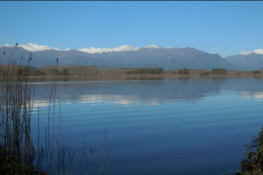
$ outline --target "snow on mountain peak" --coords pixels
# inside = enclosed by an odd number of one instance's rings
[[[88,48],[76,49],[83,52],[94,54],[97,53],[111,52],[115,52],[130,51],[135,51],[139,50],[143,48],[160,48],[159,46],[152,44],[151,45],[143,47],[133,47],[130,45],[124,45],[114,48],[93,48],[95,47]]]
[[[5,44],[1,46],[0,47],[12,47],[12,45],[7,44]]]
[[[160,48],[160,46],[152,44],[150,45],[143,47],[145,48]]]
[[[16,46],[19,47],[20,47],[24,49],[32,52],[37,51],[52,50],[50,49],[56,50],[60,50],[56,48],[51,48],[45,45],[40,45],[32,43],[29,43],[24,45],[23,44]],[[5,44],[1,46],[0,47],[14,47],[14,45]]]
[[[133,48],[132,46],[128,45],[122,45],[124,46],[120,46],[115,48],[93,48],[95,47],[88,48],[76,49],[83,52],[94,54],[95,53],[111,52],[129,51],[139,50],[138,49],[138,47]]]
[[[152,44],[147,46],[141,47],[134,47],[130,45],[124,45],[114,48],[97,48],[93,47],[87,48],[76,49],[76,50],[92,54],[108,52],[114,52],[131,51],[135,51],[139,50],[143,48],[160,48],[160,46]],[[37,51],[52,50],[50,49],[59,50],[61,49],[53,48],[52,48],[48,46],[44,45],[40,45],[33,43],[29,43],[24,45],[25,44],[18,45],[18,47],[20,47],[24,49],[32,52]],[[13,45],[5,44],[1,46],[0,47],[14,47]],[[70,49],[68,48],[63,51],[68,51],[72,49]]]
[[[26,50],[31,51],[41,51],[55,49],[53,50],[58,50],[60,49],[52,48],[51,48],[45,45],[40,45],[32,43],[29,43],[25,45],[18,45],[18,47],[20,47]]]
[[[263,55],[263,49],[257,49],[250,52],[246,51],[241,52],[240,55],[248,55],[252,53]]]
[[[263,50],[261,49],[257,49],[253,51],[254,53],[263,55]]]

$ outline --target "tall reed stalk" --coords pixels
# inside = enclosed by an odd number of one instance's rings
[[[4,50],[0,58],[0,121],[0,146],[4,148],[5,155],[11,155],[16,159],[26,166],[35,167],[40,170],[54,174],[90,174],[91,171],[89,170],[88,161],[92,153],[93,148],[88,147],[85,140],[82,146],[78,149],[75,147],[65,146],[61,131],[61,116],[60,99],[57,95],[57,92],[55,78],[52,84],[50,95],[48,114],[48,122],[45,131],[45,138],[44,145],[40,143],[40,116],[41,118],[39,106],[37,110],[37,131],[37,143],[33,143],[31,139],[32,137],[31,124],[32,112],[34,110],[34,87],[29,80],[30,63],[33,58],[32,54],[30,53],[27,58],[27,65],[23,67],[22,63],[23,55],[20,59],[19,64],[10,64],[14,61],[13,56],[17,49],[18,43],[16,44],[8,58]],[[101,149],[102,155],[101,165],[99,165],[98,174],[110,174],[109,159],[109,142],[105,131],[105,143]],[[56,130],[56,119],[57,115],[56,104],[59,104],[59,128]],[[8,59],[8,64],[3,66],[2,62],[4,59]],[[57,57],[57,70],[59,61]]]
[[[15,160],[21,161],[24,165],[28,166],[32,166],[35,158],[35,150],[32,143],[30,135],[31,135],[31,118],[30,118],[32,110],[33,100],[31,95],[32,87],[27,78],[29,71],[21,72],[23,71],[21,63],[17,65],[11,63],[13,60],[13,55],[17,48],[18,44],[12,49],[10,57],[6,59],[8,59],[8,65],[0,65],[0,82],[1,86],[0,97],[0,114],[1,118],[0,131],[0,146],[2,146],[6,155],[12,155]],[[30,53],[28,60],[28,65],[25,70],[29,70],[29,64],[32,58]],[[1,63],[3,59],[5,59],[6,55],[5,51],[4,51],[1,58]]]

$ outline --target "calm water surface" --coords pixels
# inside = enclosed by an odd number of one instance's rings
[[[245,145],[249,144],[252,137],[257,135],[263,125],[263,79],[243,78],[236,79],[191,79],[135,80],[105,81],[78,81],[56,82],[56,96],[60,102],[56,104],[61,111],[62,132],[67,143],[80,144],[85,137],[90,145],[99,145],[104,143],[104,130],[106,128],[110,143],[110,169],[112,175],[144,175],[148,174],[157,175],[173,174],[182,175],[219,175],[231,170],[238,170],[245,150]],[[35,82],[35,106],[39,106],[40,124],[44,126],[47,117],[51,86],[51,82]],[[36,127],[36,118],[31,121]]]

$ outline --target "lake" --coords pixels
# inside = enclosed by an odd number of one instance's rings
[[[245,145],[249,144],[253,136],[257,135],[263,125],[263,79],[249,78],[236,78],[172,79],[137,80],[88,81],[74,81],[46,82],[34,82],[35,93],[34,106],[39,107],[40,127],[43,131],[47,122],[51,88],[55,85],[54,107],[56,105],[56,115],[60,116],[61,130],[66,144],[76,145],[81,144],[85,138],[88,144],[96,146],[104,144],[105,128],[110,144],[110,174],[115,175],[166,175],[176,174],[181,175],[218,175],[226,173],[232,170],[240,170],[240,161],[244,158]],[[38,115],[35,109],[32,121],[32,132],[36,129]],[[36,134],[32,133],[35,139]]]

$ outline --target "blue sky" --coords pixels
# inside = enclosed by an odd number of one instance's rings
[[[74,49],[94,47],[106,47],[110,48],[117,47],[121,45],[129,45],[141,47],[146,45],[155,44],[164,47],[193,47],[211,53],[218,53],[223,56],[233,55],[241,52],[245,50],[249,51],[261,48],[263,50],[263,2],[207,2],[203,1],[199,2],[190,1],[172,2],[167,1],[165,2],[140,2],[136,1],[132,2],[72,2],[47,2],[0,2],[0,45],[7,43],[12,44],[19,42],[20,44],[35,43],[61,49],[69,48]]]

